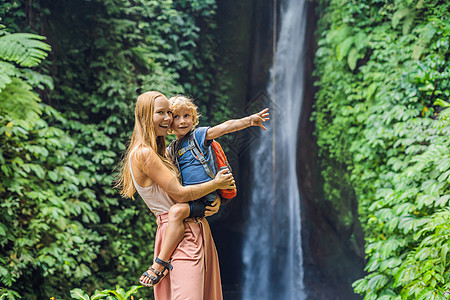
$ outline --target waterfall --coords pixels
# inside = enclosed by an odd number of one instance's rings
[[[275,96],[272,83],[270,83],[267,91],[271,99],[275,99],[270,111],[271,119],[266,132],[262,132],[251,145],[252,167],[251,197],[243,249],[244,272],[243,279],[243,300],[306,299],[303,282],[300,206],[300,199],[296,168],[297,136],[303,96],[304,48],[306,17],[305,0],[284,0],[281,5],[280,30],[275,57],[275,68],[270,71],[275,77]]]

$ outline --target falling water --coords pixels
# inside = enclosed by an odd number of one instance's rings
[[[267,131],[261,134],[250,150],[252,154],[253,176],[251,192],[251,202],[249,206],[249,216],[243,250],[244,267],[243,300],[306,299],[303,283],[300,207],[300,199],[296,168],[297,134],[303,96],[303,54],[305,30],[305,0],[284,0],[281,6],[281,25],[275,59],[275,69],[270,70],[275,77],[275,85],[269,84],[268,93],[273,100],[271,110],[271,121]]]

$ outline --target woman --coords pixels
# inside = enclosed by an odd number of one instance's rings
[[[187,202],[197,199],[218,189],[226,189],[235,188],[234,178],[226,170],[219,172],[214,180],[196,185],[182,186],[178,180],[176,167],[165,156],[166,147],[164,137],[170,127],[172,119],[169,103],[164,95],[155,91],[150,91],[139,96],[135,107],[135,125],[130,144],[123,162],[119,183],[122,188],[121,195],[128,197],[133,197],[134,193],[138,192],[149,208],[157,218],[158,227],[156,237],[154,254],[155,262],[141,277],[141,284],[154,286],[155,300],[184,299],[199,300],[203,299],[214,300],[222,299],[220,277],[217,254],[208,223],[205,219],[185,219],[184,237],[173,254],[171,262],[161,260],[157,256],[161,248],[164,235],[167,229],[168,212],[171,206],[177,202]],[[220,199],[216,199],[212,206],[208,208],[207,216],[217,212],[220,205]]]

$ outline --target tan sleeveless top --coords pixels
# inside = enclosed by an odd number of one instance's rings
[[[158,184],[154,183],[148,187],[141,187],[136,181],[132,171],[131,162],[131,156],[133,152],[138,148],[136,147],[130,152],[129,161],[129,165],[132,178],[135,187],[138,193],[151,211],[156,216],[159,214],[164,213],[169,211],[170,207],[176,203]]]

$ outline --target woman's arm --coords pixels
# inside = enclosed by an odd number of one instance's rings
[[[258,126],[266,130],[262,123],[269,120],[268,115],[269,107],[257,113],[240,119],[233,120],[229,120],[216,126],[210,128],[207,131],[205,140],[211,140],[219,137],[225,134],[241,130],[251,126]]]
[[[144,158],[140,160],[135,159],[138,167],[140,171],[157,184],[173,199],[178,202],[186,202],[198,199],[218,189],[226,189],[235,188],[235,182],[233,176],[226,170],[220,171],[213,180],[204,183],[186,186],[182,186],[175,175],[168,169],[157,155],[151,148],[145,147],[137,150],[136,154]],[[136,157],[131,157],[132,159]]]

